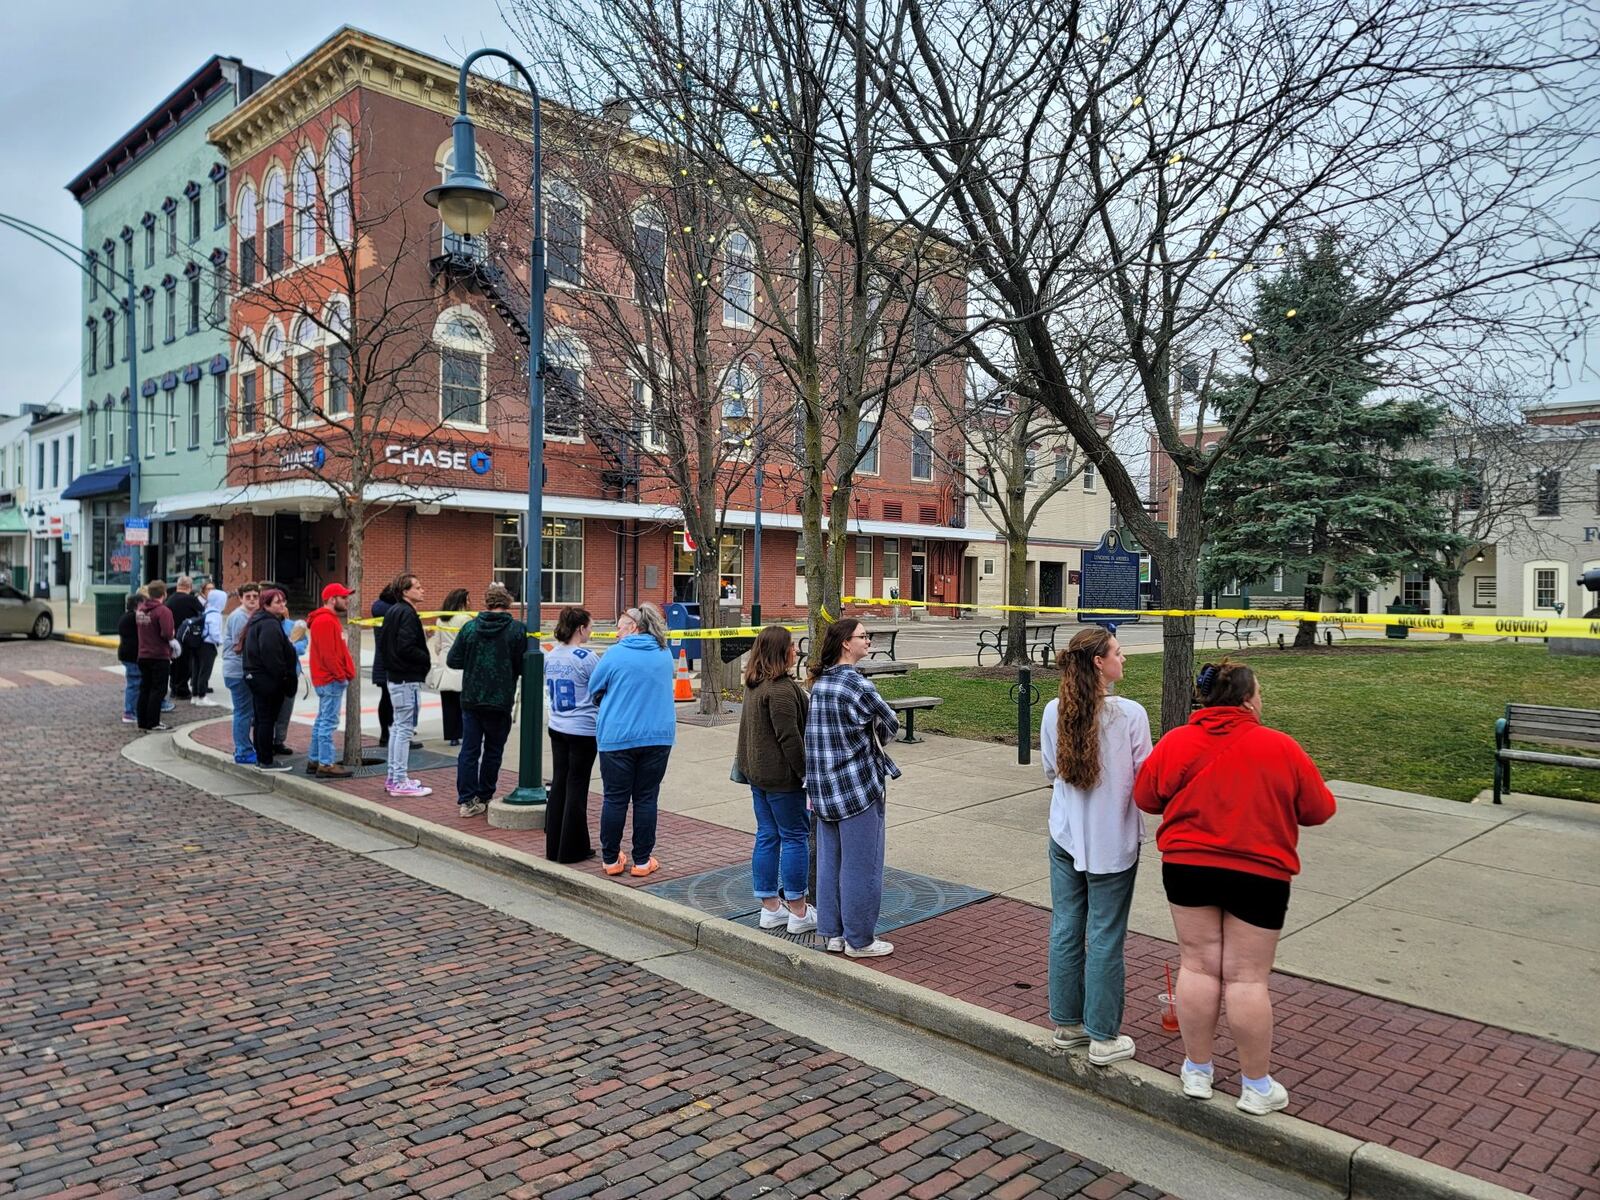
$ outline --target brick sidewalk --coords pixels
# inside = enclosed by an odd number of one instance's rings
[[[1277,1025],[1273,1071],[1291,1091],[1290,1113],[1317,1124],[1549,1200],[1600,1200],[1600,1057],[1588,1051],[1275,971],[1271,983]],[[895,931],[896,955],[858,964],[1042,1026],[1049,1026],[1046,969],[1049,911],[1001,896],[992,898]],[[1165,967],[1178,968],[1175,943],[1130,933],[1126,1026],[1139,1043],[1141,1061],[1175,1071],[1183,1056],[1179,1039],[1160,1028],[1157,994],[1165,990]],[[645,882],[652,883],[749,860],[750,835],[663,811],[658,832],[663,870]],[[418,772],[438,793],[422,801],[389,801],[378,778],[338,785],[347,791],[534,854],[543,854],[543,834],[502,831],[455,816],[450,770]],[[1237,1063],[1223,1023],[1214,1057],[1226,1089],[1237,1090]],[[600,797],[591,794],[590,821],[597,826]],[[216,746],[218,727],[202,730],[201,739]],[[597,862],[578,868],[599,874]]]

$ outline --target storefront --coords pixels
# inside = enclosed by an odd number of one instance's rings
[[[126,540],[125,524],[129,516],[128,484],[132,467],[124,464],[78,476],[62,493],[62,500],[79,500],[82,545],[74,556],[83,564],[83,582],[87,587],[112,586],[131,588],[137,585],[132,573],[132,551]]]

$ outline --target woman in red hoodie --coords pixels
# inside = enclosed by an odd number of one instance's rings
[[[1135,783],[1134,800],[1141,810],[1164,816],[1155,838],[1162,855],[1163,882],[1180,945],[1177,1012],[1186,1055],[1180,1074],[1185,1095],[1205,1100],[1212,1095],[1212,1046],[1224,996],[1242,1072],[1239,1110],[1260,1116],[1287,1107],[1288,1091],[1269,1074],[1273,1019],[1267,983],[1288,905],[1291,878],[1298,873],[1298,827],[1323,824],[1333,815],[1336,803],[1309,757],[1290,736],[1261,725],[1262,699],[1258,680],[1248,666],[1225,662],[1203,668],[1196,686],[1203,705],[1186,725],[1166,733],[1144,764]]]

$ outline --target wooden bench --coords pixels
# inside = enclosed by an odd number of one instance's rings
[[[1232,637],[1236,644],[1236,648],[1247,648],[1257,636],[1266,641],[1269,637],[1268,629],[1269,617],[1243,617],[1219,621],[1215,642],[1217,650],[1221,649],[1221,643],[1224,637]]]
[[[874,661],[869,659],[856,663],[856,670],[868,678],[879,676],[902,676],[919,665],[914,662],[908,662],[884,660]]]
[[[912,744],[922,743],[925,739],[914,735],[914,720],[916,712],[926,710],[930,711],[940,706],[944,699],[940,697],[907,697],[885,701],[898,714],[903,714],[904,718],[900,736],[894,740],[899,743]]]
[[[875,659],[881,656],[891,661],[895,661],[896,641],[900,630],[897,626],[887,628],[868,628],[867,632],[872,635],[872,649],[868,657]],[[883,644],[886,639],[887,645]]]
[[[1037,657],[1041,665],[1047,667],[1052,666],[1056,650],[1055,641],[1059,623],[1045,624],[1024,624],[1024,633],[1028,659]],[[979,630],[977,646],[978,666],[983,666],[982,657],[985,652],[994,652],[1000,661],[1004,660],[1009,630],[1006,626],[997,629]]]
[[[1600,771],[1600,758],[1511,749],[1512,740],[1600,751],[1600,711],[1580,709],[1508,703],[1505,716],[1497,720],[1495,727],[1496,757],[1494,767],[1493,802],[1500,805],[1502,794],[1511,790],[1511,761]]]

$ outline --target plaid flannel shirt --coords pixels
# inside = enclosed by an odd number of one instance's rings
[[[900,770],[878,743],[887,744],[898,731],[898,719],[870,681],[852,666],[839,665],[828,669],[813,683],[805,733],[806,791],[813,810],[821,820],[840,821],[864,811],[884,798],[884,778],[900,778]]]

